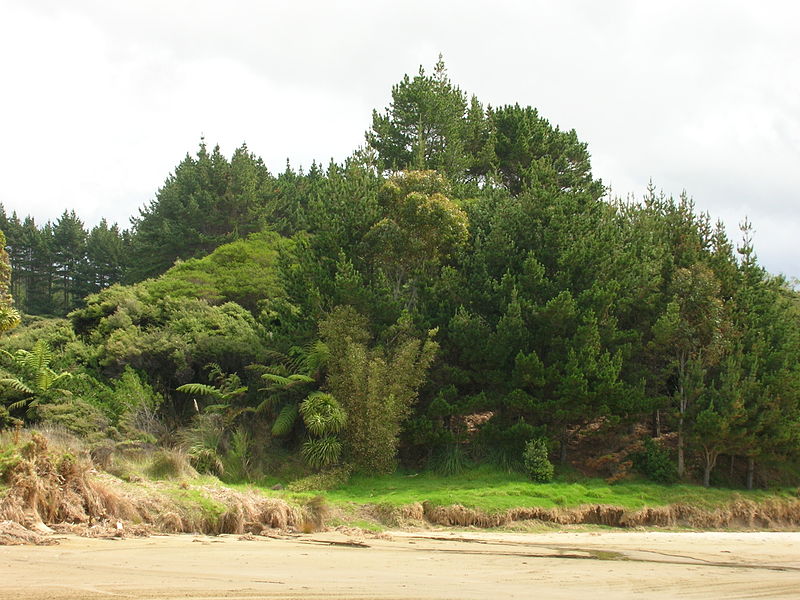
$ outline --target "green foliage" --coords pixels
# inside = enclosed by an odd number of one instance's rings
[[[16,445],[7,445],[3,446],[0,446],[0,481],[6,481],[5,477],[7,473],[17,466],[22,459],[19,449]]]
[[[133,282],[165,272],[178,259],[186,259],[206,254],[218,246],[250,232],[259,224],[261,210],[265,208],[268,187],[273,181],[262,161],[254,156],[243,144],[228,161],[216,146],[210,153],[202,140],[196,157],[186,156],[158,192],[155,199],[133,220],[134,228],[131,243],[132,261],[128,276]]]
[[[423,340],[410,335],[407,322],[399,323],[395,339],[386,347],[367,345],[369,335],[363,318],[350,307],[337,307],[320,326],[321,337],[332,350],[326,386],[348,414],[348,422],[343,434],[345,459],[358,470],[374,472],[389,472],[395,468],[395,462],[402,422],[408,417],[426,373],[439,346],[431,339]]]
[[[298,408],[296,404],[287,404],[282,407],[275,420],[272,427],[272,435],[277,436],[284,436],[289,434],[294,426],[298,416]]]
[[[238,479],[251,478],[261,452],[318,466],[344,463],[364,472],[391,472],[398,462],[458,473],[466,457],[522,471],[526,441],[544,436],[564,461],[585,456],[588,443],[652,419],[655,429],[676,433],[679,468],[700,464],[707,483],[719,455],[747,465],[746,486],[796,471],[800,457],[800,295],[783,278],[770,276],[757,262],[749,223],[738,249],[685,194],[673,200],[650,186],[642,200],[608,198],[591,168],[589,153],[574,131],[560,130],[531,106],[486,107],[450,82],[441,59],[432,72],[405,78],[394,87],[389,108],[374,113],[367,145],[343,163],[272,175],[243,145],[230,159],[204,145],[181,162],[127,233],[103,221],[88,232],[72,210],[44,226],[0,212],[0,229],[6,231],[11,272],[0,249],[0,330],[12,323],[10,294],[24,310],[54,314],[75,307],[86,293],[93,292],[65,321],[29,319],[0,341],[6,363],[2,421],[11,423],[15,402],[28,403],[74,429],[91,425],[136,443],[162,441],[189,423],[185,444],[197,468]],[[664,457],[647,459],[641,469],[653,473],[667,470]],[[161,273],[159,277],[128,286],[112,285],[123,276],[132,281]],[[67,373],[74,403],[66,402]]]
[[[451,444],[443,447],[433,454],[429,462],[429,466],[436,473],[445,477],[457,475],[463,472],[469,463],[469,461],[462,446],[457,444]]]
[[[43,423],[60,425],[73,434],[90,442],[100,442],[109,436],[110,422],[104,413],[96,406],[79,398],[72,398],[68,400],[56,403],[42,403],[37,406],[37,416]]]
[[[288,489],[293,492],[325,491],[337,488],[347,483],[351,476],[352,468],[346,465],[328,469],[310,476],[293,481],[288,485]]]
[[[223,458],[224,472],[226,479],[232,481],[250,481],[253,477],[253,455],[252,450],[253,440],[249,432],[243,427],[239,427],[233,433],[231,437],[229,447]]]
[[[11,276],[11,269],[8,254],[5,249],[6,245],[6,238],[3,232],[0,230],[0,333],[10,330],[19,324],[20,320],[20,316],[13,306],[13,299],[9,291]]]
[[[191,425],[181,430],[180,438],[192,465],[199,473],[207,473],[221,477],[225,474],[225,465],[221,455],[223,451],[225,439],[225,424],[221,415],[217,414],[199,413],[192,420]]]
[[[300,405],[300,413],[309,432],[316,436],[322,436],[339,433],[344,428],[346,421],[346,414],[332,395],[320,391],[309,395]]]
[[[548,455],[548,448],[547,441],[542,438],[535,438],[527,442],[523,454],[523,463],[526,474],[534,481],[540,483],[546,483],[552,481],[554,474],[554,466],[550,461]]]
[[[342,453],[342,444],[340,440],[333,436],[326,436],[322,437],[309,439],[304,442],[301,449],[301,454],[303,458],[309,466],[315,469],[321,469],[337,463]]]
[[[33,415],[33,411],[45,398],[54,398],[58,396],[69,395],[69,392],[61,387],[66,381],[72,378],[72,374],[65,371],[57,373],[49,367],[54,358],[54,354],[44,340],[38,340],[31,351],[21,349],[12,355],[6,351],[0,351],[10,365],[12,375],[0,378],[0,386],[23,398],[7,404],[10,411],[27,405],[29,417]]]
[[[649,479],[658,483],[667,484],[674,483],[677,479],[677,472],[675,464],[668,451],[650,438],[645,438],[643,442],[643,450],[632,455],[634,467]]]

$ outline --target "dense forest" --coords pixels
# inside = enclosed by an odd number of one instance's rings
[[[364,144],[342,163],[272,174],[244,144],[229,158],[202,142],[195,154],[186,156],[126,231],[103,221],[88,231],[73,210],[44,225],[0,211],[11,273],[0,271],[3,335],[0,424],[56,422],[100,445],[143,444],[183,447],[197,469],[237,480],[254,479],[281,461],[302,461],[307,471],[331,475],[427,468],[450,474],[472,463],[490,463],[548,478],[550,461],[610,478],[647,477],[666,482],[687,479],[742,487],[797,480],[800,470],[800,297],[784,279],[767,273],[758,263],[747,221],[735,242],[686,196],[672,199],[651,186],[642,199],[611,198],[591,169],[589,150],[575,132],[553,127],[536,109],[518,105],[487,107],[451,83],[441,60],[430,74],[422,69],[393,86],[389,108],[374,111]],[[23,320],[14,330],[12,295]]]

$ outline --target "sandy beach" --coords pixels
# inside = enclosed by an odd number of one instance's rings
[[[393,532],[377,537],[332,532],[274,538],[215,537],[182,535],[129,539],[96,539],[64,536],[58,545],[0,547],[0,599],[146,598],[151,599],[279,598],[376,599],[598,598],[800,598],[800,532],[560,532],[529,534],[448,531]]]

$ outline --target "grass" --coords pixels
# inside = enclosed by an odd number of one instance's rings
[[[786,489],[749,491],[736,489],[710,488],[686,484],[665,485],[646,482],[619,482],[611,485],[600,479],[586,479],[570,482],[571,475],[547,484],[534,483],[523,476],[481,467],[446,477],[427,472],[416,474],[397,474],[371,477],[353,476],[346,485],[323,493],[329,502],[335,505],[349,503],[399,506],[426,501],[439,506],[457,504],[491,513],[519,507],[567,508],[590,504],[605,504],[634,509],[683,503],[702,508],[712,508],[724,505],[739,498],[745,498],[757,502],[771,498],[785,498],[796,497],[793,490]]]
[[[196,489],[184,489],[179,487],[165,490],[167,494],[190,513],[194,513],[196,517],[207,519],[209,523],[218,523],[219,519],[227,510],[226,505],[209,497],[201,491]]]

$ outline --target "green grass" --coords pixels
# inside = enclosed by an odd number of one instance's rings
[[[218,522],[221,515],[227,511],[226,505],[211,498],[206,495],[200,490],[194,489],[173,488],[171,489],[166,489],[165,493],[188,511],[193,513],[202,518],[214,523]]]
[[[472,508],[493,512],[519,507],[575,507],[586,504],[607,504],[633,509],[668,505],[675,503],[686,503],[702,508],[711,508],[724,505],[738,498],[744,498],[759,501],[769,498],[784,498],[797,497],[793,490],[785,489],[752,491],[704,487],[687,484],[664,485],[645,482],[621,482],[610,485],[601,479],[585,479],[578,481],[569,481],[564,478],[545,484],[533,483],[521,475],[507,473],[481,467],[448,477],[439,476],[432,473],[398,474],[374,477],[354,476],[345,486],[322,493],[330,503],[338,505],[347,503],[400,505],[428,501],[436,505],[460,504]]]

